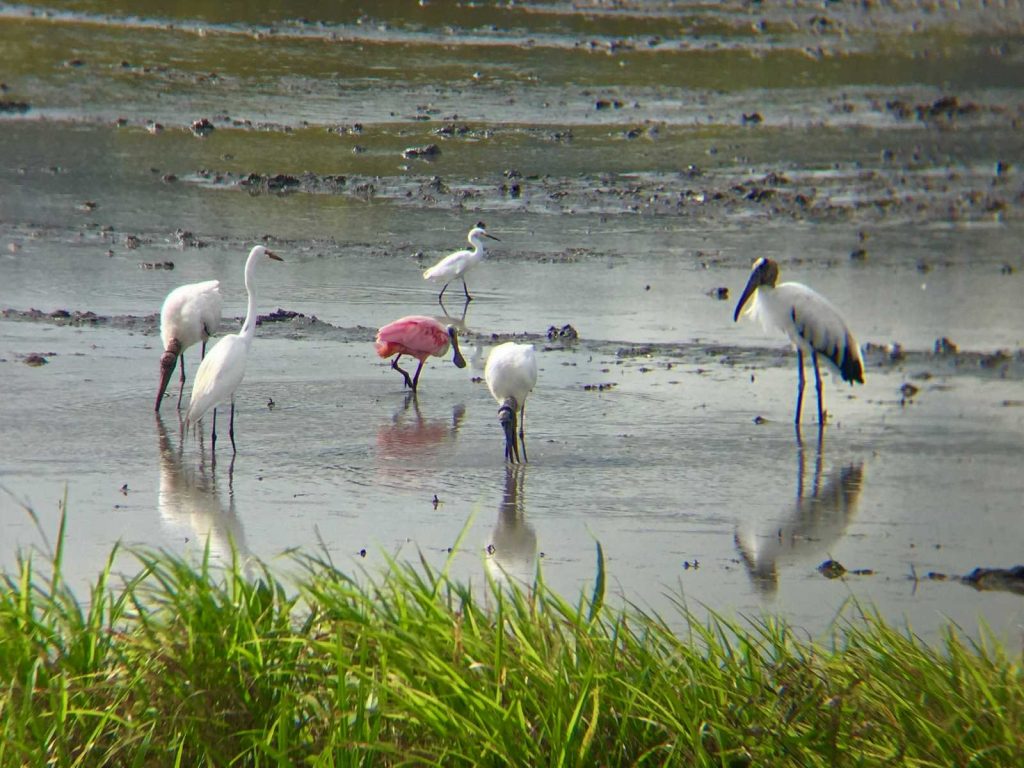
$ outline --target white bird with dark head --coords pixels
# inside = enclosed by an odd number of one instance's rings
[[[473,250],[460,250],[450,254],[423,273],[424,278],[433,282],[443,282],[444,286],[441,291],[438,298],[440,302],[449,283],[456,278],[461,279],[467,302],[471,300],[465,280],[465,273],[482,261],[485,251],[481,238],[486,237],[496,241],[500,241],[498,237],[488,234],[484,222],[479,222],[469,231],[468,238]]]
[[[262,246],[255,246],[250,252],[245,265],[244,280],[248,296],[247,312],[241,331],[224,337],[212,348],[201,364],[196,376],[186,417],[186,425],[196,424],[210,408],[214,408],[212,435],[212,451],[216,449],[216,406],[227,401],[231,402],[231,413],[229,431],[233,452],[236,452],[233,427],[234,415],[234,393],[244,377],[248,353],[254,337],[257,318],[256,303],[256,289],[253,275],[257,260],[263,257],[278,261],[283,261],[279,256]]]
[[[738,319],[748,301],[753,297],[748,313],[759,320],[767,332],[777,331],[785,334],[797,350],[798,362],[798,388],[795,423],[799,428],[805,382],[803,354],[809,352],[813,364],[818,398],[818,417],[819,429],[823,428],[827,414],[823,408],[822,387],[818,361],[818,355],[823,355],[834,371],[843,381],[864,383],[864,366],[859,346],[848,326],[838,311],[826,298],[804,285],[794,282],[777,283],[779,271],[778,264],[771,259],[759,258],[754,263],[750,276],[734,312],[734,322]]]
[[[198,342],[202,342],[202,356],[205,357],[207,339],[215,333],[220,323],[223,303],[219,288],[219,281],[213,280],[179,286],[169,293],[163,303],[161,311],[161,338],[164,350],[160,360],[161,376],[154,410],[159,411],[163,396],[175,367],[180,357],[180,383],[178,403],[180,409],[185,377],[184,351]]]
[[[522,461],[527,462],[524,428],[525,400],[537,383],[537,365],[534,345],[507,342],[495,347],[490,353],[485,366],[484,377],[490,392],[499,405],[498,419],[504,429],[506,443],[505,456],[508,461],[518,462],[520,458],[519,443],[522,447]],[[516,440],[518,418],[518,445]]]

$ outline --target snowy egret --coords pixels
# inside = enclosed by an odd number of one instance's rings
[[[159,411],[163,396],[174,369],[180,356],[180,386],[177,408],[181,408],[181,401],[186,377],[184,359],[185,350],[198,342],[202,342],[202,357],[205,357],[207,339],[217,330],[220,323],[223,302],[219,287],[219,281],[213,280],[179,286],[169,293],[163,303],[161,311],[161,338],[165,350],[160,359],[161,377],[154,410]]]
[[[823,408],[821,376],[818,365],[818,354],[823,355],[841,378],[851,384],[855,382],[864,383],[864,367],[859,346],[841,315],[826,298],[804,285],[795,282],[777,283],[779,268],[775,261],[761,257],[754,262],[750,276],[734,312],[734,321],[738,320],[742,310],[752,295],[754,299],[748,312],[759,320],[767,332],[775,330],[786,334],[798,352],[798,388],[795,423],[799,429],[805,380],[803,356],[805,352],[810,354],[814,369],[818,401],[818,416],[819,430],[824,426],[826,414]]]
[[[444,357],[450,346],[454,349],[453,362],[458,368],[464,368],[466,364],[458,345],[457,331],[454,325],[445,325],[431,317],[414,315],[401,318],[380,328],[377,334],[375,342],[377,353],[381,358],[395,357],[391,364],[392,368],[400,372],[405,380],[405,385],[415,392],[423,365],[429,356]],[[397,364],[403,354],[419,359],[419,365],[413,378]]]
[[[507,342],[497,346],[490,352],[485,367],[484,378],[493,397],[499,404],[498,417],[505,433],[506,446],[505,457],[510,461],[519,462],[519,447],[516,442],[517,412],[519,441],[522,446],[522,461],[527,461],[524,430],[525,399],[537,383],[537,365],[534,345]]]
[[[500,241],[498,237],[488,234],[484,222],[478,222],[475,227],[471,229],[468,235],[468,240],[473,246],[473,250],[460,250],[450,254],[423,273],[424,278],[431,281],[444,283],[438,298],[440,302],[449,283],[456,278],[462,279],[466,301],[473,300],[469,294],[465,279],[465,273],[478,264],[483,258],[485,253],[481,238],[486,237],[496,241]]]
[[[233,452],[236,453],[233,424],[234,420],[234,393],[244,377],[248,353],[254,336],[257,318],[254,273],[257,260],[264,256],[277,261],[284,261],[278,255],[261,246],[255,246],[250,252],[244,268],[244,281],[248,297],[247,313],[241,331],[224,337],[214,346],[203,360],[196,374],[190,401],[186,414],[186,425],[196,424],[210,408],[214,408],[212,431],[212,451],[216,451],[216,406],[230,399],[231,407],[229,431]]]

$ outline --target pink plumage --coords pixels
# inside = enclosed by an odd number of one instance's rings
[[[379,329],[375,343],[377,354],[382,358],[395,357],[390,366],[404,375],[406,385],[415,391],[423,365],[429,356],[443,357],[448,351],[450,346],[454,347],[453,363],[458,367],[465,367],[465,362],[459,350],[454,327],[445,325],[431,317],[414,315],[404,317],[386,325]],[[407,372],[397,365],[402,355],[408,355],[419,360],[419,365],[414,376],[410,378]]]

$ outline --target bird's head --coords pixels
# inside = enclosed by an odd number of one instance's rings
[[[453,351],[453,357],[452,361],[455,366],[461,369],[466,367],[466,362],[460,350],[458,342],[458,332],[454,325],[450,324],[446,326],[446,331],[450,340]]]
[[[504,432],[506,445],[505,456],[509,461],[519,462],[518,444],[516,439],[518,403],[514,397],[506,397],[499,408],[498,418]]]
[[[469,240],[472,241],[477,240],[481,237],[485,237],[500,242],[500,239],[490,234],[486,231],[486,225],[480,220],[469,233]]]
[[[774,287],[777,281],[779,271],[777,263],[769,258],[760,257],[754,263],[749,278],[734,312],[734,321],[737,321],[745,304],[760,286]]]
[[[166,349],[162,354],[160,360],[160,381],[154,409],[158,411],[165,391],[176,364],[177,359],[181,352],[181,344],[177,338],[172,338],[168,343]]]

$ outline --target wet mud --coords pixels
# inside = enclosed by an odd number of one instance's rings
[[[1020,300],[1024,198],[1024,15],[1016,8],[952,11],[908,2],[870,8],[818,3],[700,6],[676,3],[474,6],[315,3],[253,19],[246,4],[82,2],[53,7],[29,4],[0,8],[0,383],[3,564],[39,541],[20,505],[30,502],[51,527],[66,483],[75,549],[68,566],[87,579],[115,541],[230,556],[231,545],[260,558],[314,546],[371,567],[387,552],[443,562],[463,535],[453,572],[526,582],[540,562],[547,581],[573,594],[593,576],[593,538],[602,541],[621,599],[661,608],[680,599],[730,613],[775,612],[823,632],[851,594],[926,634],[947,615],[970,628],[980,616],[1012,638],[1024,623],[1016,570],[1024,440],[1024,307]],[[177,284],[219,278],[227,300],[218,336],[238,329],[246,307],[240,260],[255,241],[272,245],[286,264],[258,275],[260,321],[251,365],[239,394],[239,457],[211,461],[208,432],[184,433],[172,408],[153,422],[161,299]],[[751,262],[762,254],[780,261],[785,278],[809,283],[840,307],[863,347],[868,383],[855,389],[826,381],[827,430],[794,435],[795,354],[755,325],[731,319]],[[496,408],[480,378],[488,348],[507,339],[534,343],[541,361],[540,384],[530,400],[530,466],[504,466]],[[408,399],[371,349],[377,327],[408,313],[435,315],[458,326],[469,369],[427,364],[418,398]],[[421,270],[464,243],[469,225],[483,218],[500,238],[470,278],[475,302],[441,306]],[[965,561],[1008,565],[963,576],[978,593],[925,579],[908,588],[908,562],[918,573],[957,573]],[[199,352],[187,351],[190,378]]]

